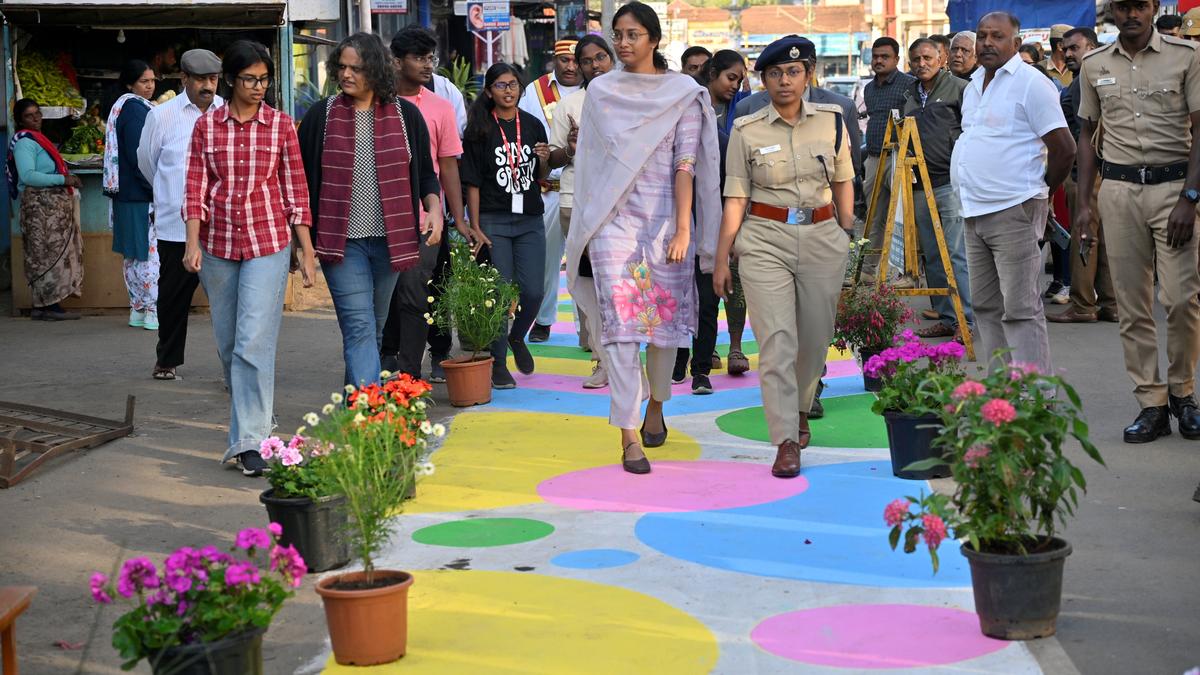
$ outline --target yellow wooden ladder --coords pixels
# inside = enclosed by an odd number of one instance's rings
[[[907,296],[948,296],[952,301],[968,359],[975,359],[972,336],[967,324],[952,265],[946,246],[943,230],[922,150],[916,119],[909,117],[901,118],[894,110],[886,128],[877,176],[883,175],[894,156],[896,161],[881,251],[869,250],[869,254],[880,253],[880,259],[875,284],[882,284],[887,277],[898,200],[903,199],[904,255],[903,272],[918,279],[918,239],[914,208],[913,181],[914,170],[918,171],[932,221],[932,225],[942,264],[946,274],[947,288],[926,288],[896,289],[897,294]],[[877,179],[872,189],[863,237],[868,239],[877,210],[882,180]],[[853,282],[858,285],[862,263],[861,258]]]

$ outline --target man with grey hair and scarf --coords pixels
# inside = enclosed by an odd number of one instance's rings
[[[950,48],[949,70],[957,77],[969,81],[973,72],[978,68],[975,50],[975,45],[977,37],[976,33],[972,31],[961,31],[952,38]]]

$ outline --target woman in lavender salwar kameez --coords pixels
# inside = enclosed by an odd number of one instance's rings
[[[719,157],[715,119],[706,91],[689,77],[667,71],[665,60],[656,50],[662,34],[656,15],[647,5],[633,1],[616,12],[613,41],[625,69],[591,82],[581,119],[576,156],[576,194],[567,248],[569,287],[594,283],[599,307],[583,307],[584,313],[599,316],[611,392],[610,424],[621,429],[622,463],[627,472],[643,474],[651,470],[642,448],[662,446],[668,436],[662,406],[671,396],[671,375],[677,348],[690,345],[697,326],[698,302],[692,257],[700,254],[702,270],[711,271],[720,216]],[[639,354],[643,343],[647,351],[645,379]],[[649,398],[644,420],[640,416],[640,402]]]

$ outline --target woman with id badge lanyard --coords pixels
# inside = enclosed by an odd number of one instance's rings
[[[543,220],[544,210],[539,182],[549,173],[549,148],[544,128],[536,118],[518,109],[522,86],[515,67],[500,62],[489,68],[485,76],[484,89],[471,108],[465,133],[461,172],[467,191],[468,209],[485,236],[484,243],[489,246],[492,263],[506,280],[515,282],[519,288],[519,306],[507,335],[497,339],[491,347],[493,362],[492,384],[495,389],[512,389],[516,383],[507,367],[507,353],[511,347],[516,365],[523,374],[534,373],[534,361],[524,339],[533,323],[542,299],[546,241]]]

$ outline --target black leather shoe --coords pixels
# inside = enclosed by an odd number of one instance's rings
[[[1124,442],[1129,443],[1148,443],[1171,434],[1170,421],[1170,414],[1167,405],[1143,408],[1133,423],[1124,429]]]
[[[1169,399],[1169,407],[1171,414],[1177,417],[1179,432],[1185,439],[1194,440],[1200,439],[1200,406],[1198,406],[1194,395],[1183,397],[1178,397],[1171,395]]]
[[[518,370],[525,375],[533,374],[535,370],[535,363],[534,358],[524,340],[510,336],[508,339],[508,344]]]
[[[629,473],[641,475],[647,474],[651,472],[651,466],[648,460],[644,455],[642,458],[631,460],[626,458],[625,453],[629,448],[637,444],[636,442],[631,442],[624,447],[622,455],[622,466],[624,470]]]
[[[815,395],[808,416],[810,420],[823,418],[825,413],[820,397],[825,387],[824,382],[819,380]]]
[[[528,341],[532,343],[542,343],[548,341],[551,331],[551,326],[547,325],[543,325],[535,323],[528,335]]]
[[[643,448],[655,448],[660,447],[665,444],[669,431],[665,424],[665,418],[661,417],[663,430],[657,433],[645,431],[645,420],[640,430],[640,434]]]

